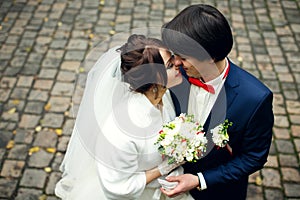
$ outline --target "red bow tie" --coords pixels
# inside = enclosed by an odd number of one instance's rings
[[[201,87],[210,93],[215,94],[215,90],[214,90],[213,86],[212,86],[208,84],[203,83],[203,82],[196,78],[189,77],[189,81],[190,83],[195,85],[199,87]]]
[[[212,85],[207,84],[202,82],[202,81],[196,78],[190,77],[188,79],[190,83],[195,85],[199,87],[201,87],[206,90],[206,91],[210,93],[215,94],[215,91]],[[229,72],[230,66],[228,61],[228,65],[225,73],[223,77],[223,79],[226,78]]]

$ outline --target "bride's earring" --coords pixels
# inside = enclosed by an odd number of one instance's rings
[[[158,93],[158,89],[155,85],[152,90],[152,92],[153,92],[155,96],[154,95],[154,99],[157,99]]]
[[[157,87],[154,87],[152,91],[153,93],[157,93],[158,90]]]

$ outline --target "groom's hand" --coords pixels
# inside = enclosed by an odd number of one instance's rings
[[[187,192],[192,189],[198,186],[199,186],[199,181],[197,176],[190,174],[185,174],[177,176],[172,176],[166,177],[166,180],[172,182],[178,182],[178,185],[172,190],[166,190],[162,188],[161,189],[162,192],[169,197],[173,198],[174,197],[183,193]]]

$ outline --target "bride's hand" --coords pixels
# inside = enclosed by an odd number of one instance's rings
[[[166,159],[164,159],[162,163],[159,166],[158,164],[158,169],[161,175],[166,175],[174,169],[184,164],[187,161],[185,161],[178,163],[169,164],[168,161],[167,157]]]

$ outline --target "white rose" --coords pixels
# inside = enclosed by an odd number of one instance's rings
[[[174,136],[172,135],[167,134],[165,137],[165,139],[160,143],[164,146],[167,146],[171,144],[174,139]]]

